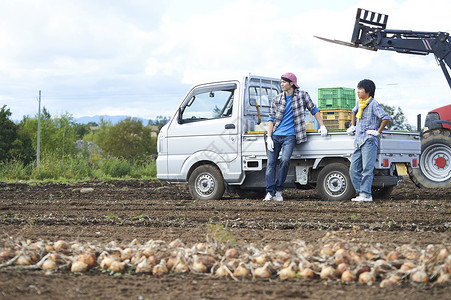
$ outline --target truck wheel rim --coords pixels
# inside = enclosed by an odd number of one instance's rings
[[[207,174],[202,174],[197,178],[196,183],[196,190],[197,190],[199,194],[204,195],[204,196],[209,195],[213,192],[215,187],[215,183],[214,179],[211,175]]]
[[[345,177],[342,173],[336,172],[328,174],[325,184],[326,190],[329,194],[333,196],[337,196],[342,195],[346,188],[346,179]]]
[[[424,175],[429,179],[433,181],[439,182],[448,181],[451,177],[451,166],[450,162],[451,158],[451,148],[446,145],[440,144],[439,145],[435,144],[428,147],[424,150],[420,158],[420,167]]]

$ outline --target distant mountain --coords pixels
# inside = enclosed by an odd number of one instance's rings
[[[123,120],[130,117],[131,116],[115,116],[101,115],[98,115],[94,116],[85,116],[77,118],[73,118],[75,123],[83,124],[87,124],[91,122],[92,122],[96,123],[100,125],[101,118],[102,119],[107,122],[109,121],[114,125]],[[134,119],[138,119],[142,121],[143,125],[147,125],[150,120],[151,119],[136,118]]]

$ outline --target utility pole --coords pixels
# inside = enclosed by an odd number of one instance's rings
[[[41,90],[39,90],[39,95],[38,100],[39,104],[38,109],[38,121],[37,138],[37,167],[41,166],[40,165],[40,130],[41,112]]]

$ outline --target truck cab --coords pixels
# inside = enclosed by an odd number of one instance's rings
[[[157,142],[157,178],[172,183],[188,183],[192,198],[208,200],[221,198],[225,191],[238,193],[242,197],[263,197],[265,192],[266,150],[266,121],[269,115],[271,100],[281,91],[280,79],[250,75],[237,80],[231,80],[207,83],[194,86],[187,94],[170,120],[160,131]],[[354,137],[347,135],[345,131],[331,132],[325,138],[315,131],[307,134],[308,141],[295,146],[285,187],[302,189],[317,188],[323,199],[330,200],[349,200],[355,193],[350,180],[349,169]],[[384,131],[375,168],[374,187],[376,192],[386,194],[402,180],[401,164],[416,168],[420,150],[419,132],[407,132],[401,133]]]
[[[157,178],[171,182],[187,182],[192,176],[193,172],[198,173],[197,168],[201,166],[206,170],[216,169],[221,175],[223,181],[230,185],[241,184],[246,176],[243,170],[242,151],[242,132],[248,130],[255,130],[255,126],[260,124],[262,114],[268,117],[270,100],[280,92],[280,80],[260,77],[248,76],[241,80],[223,81],[198,85],[190,90],[169,122],[161,129],[158,139]],[[223,184],[218,185],[212,176],[204,175],[199,178],[197,182],[189,183],[197,187],[197,196],[211,197],[216,198],[224,193],[224,188]]]

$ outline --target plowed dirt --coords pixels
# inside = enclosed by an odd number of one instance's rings
[[[186,185],[169,185],[156,181],[126,181],[86,182],[72,185],[60,184],[12,184],[0,183],[0,248],[4,247],[7,240],[16,239],[36,241],[40,240],[106,244],[112,241],[125,245],[136,239],[142,243],[152,239],[170,241],[179,238],[189,247],[198,242],[205,242],[207,233],[207,225],[224,225],[239,245],[254,245],[259,248],[269,244],[279,247],[294,240],[302,240],[315,247],[328,232],[354,243],[378,243],[388,248],[392,248],[405,244],[425,248],[430,244],[445,246],[451,250],[451,198],[449,190],[429,189],[418,189],[407,178],[393,192],[390,198],[369,203],[337,202],[324,201],[313,191],[290,190],[285,192],[283,202],[264,202],[259,199],[241,199],[235,194],[226,194],[223,199],[214,201],[191,200]],[[347,299],[449,299],[451,284],[416,284],[406,281],[390,290],[381,289],[378,282],[372,285],[358,283],[344,284],[339,280],[325,281],[318,278],[307,280],[282,281],[276,277],[266,280],[247,279],[238,281],[191,274],[171,274],[159,278],[151,275],[127,274],[115,276],[94,269],[80,275],[63,270],[47,274],[43,270],[0,269],[0,299],[251,299],[289,299],[298,298],[325,299],[338,297]],[[92,188],[92,192],[82,193],[82,188]]]

